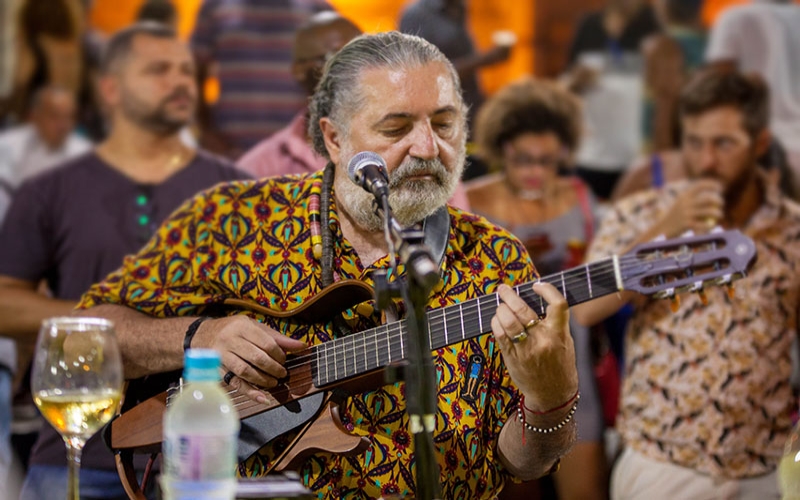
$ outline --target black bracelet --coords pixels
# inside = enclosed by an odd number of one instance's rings
[[[185,351],[191,348],[191,343],[194,336],[202,323],[207,320],[213,318],[204,316],[198,318],[191,323],[187,329],[184,340],[183,346]]]

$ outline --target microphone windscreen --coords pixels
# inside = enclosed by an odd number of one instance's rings
[[[386,163],[380,155],[374,152],[368,151],[364,151],[354,155],[348,164],[347,169],[348,176],[353,182],[358,183],[356,176],[357,172],[368,165],[377,165],[385,174],[387,170]]]

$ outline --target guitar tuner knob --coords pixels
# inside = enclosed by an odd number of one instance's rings
[[[682,238],[694,237],[695,233],[693,230],[688,230],[686,231],[679,236]]]
[[[698,295],[699,298],[703,306],[708,306],[709,303],[707,295],[706,296],[705,290],[701,289],[697,291]]]
[[[675,288],[666,288],[666,289],[659,291],[654,294],[653,295],[654,298],[659,299],[664,299],[671,298],[675,297],[676,293]]]
[[[715,280],[715,284],[718,285],[723,285],[730,284],[732,280],[732,274],[726,274],[722,276],[721,276]]]

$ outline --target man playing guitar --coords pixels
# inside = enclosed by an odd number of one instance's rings
[[[220,350],[228,384],[252,401],[268,403],[268,390],[283,382],[293,359],[289,355],[380,323],[382,318],[368,302],[320,323],[308,324],[289,318],[236,314],[207,319],[227,299],[244,299],[277,311],[292,311],[339,278],[355,278],[372,285],[372,271],[390,267],[381,221],[372,211],[372,196],[348,180],[345,169],[352,155],[364,150],[375,151],[386,160],[390,181],[390,201],[399,223],[408,225],[432,218],[452,194],[464,166],[466,127],[459,80],[452,66],[436,48],[421,39],[393,32],[356,38],[330,60],[311,103],[310,132],[316,150],[331,161],[323,173],[222,184],[195,197],[178,209],[144,248],[82,298],[82,313],[106,317],[115,321],[128,379],[181,368],[184,344]],[[434,437],[443,495],[447,498],[493,498],[511,476],[529,480],[549,472],[576,439],[572,416],[578,398],[574,348],[568,329],[568,304],[554,286],[542,282],[532,288],[547,310],[542,319],[509,287],[535,279],[532,262],[518,240],[482,218],[447,207],[447,245],[440,270],[443,279],[429,297],[429,309],[456,304],[498,291],[496,314],[476,319],[491,333],[434,349],[434,361],[438,382],[438,407]],[[414,495],[413,454],[402,384],[392,384],[350,396],[339,410],[343,427],[368,441],[366,451],[349,457],[321,451],[302,462],[299,473],[308,487],[327,498],[373,498],[390,495]],[[264,474],[288,439],[282,437],[265,446],[239,467],[243,476]],[[346,370],[346,363],[333,363],[326,374]],[[366,346],[363,362],[376,351]],[[443,335],[454,335],[448,322]]]

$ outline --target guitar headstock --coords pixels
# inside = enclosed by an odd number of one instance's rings
[[[678,293],[689,291],[700,292],[707,286],[729,284],[735,280],[744,277],[756,259],[756,247],[752,240],[737,230],[725,230],[717,229],[707,234],[699,235],[690,235],[672,239],[661,239],[639,245],[619,258],[620,276],[625,289],[639,292],[646,295],[653,295],[658,298],[673,297]]]

